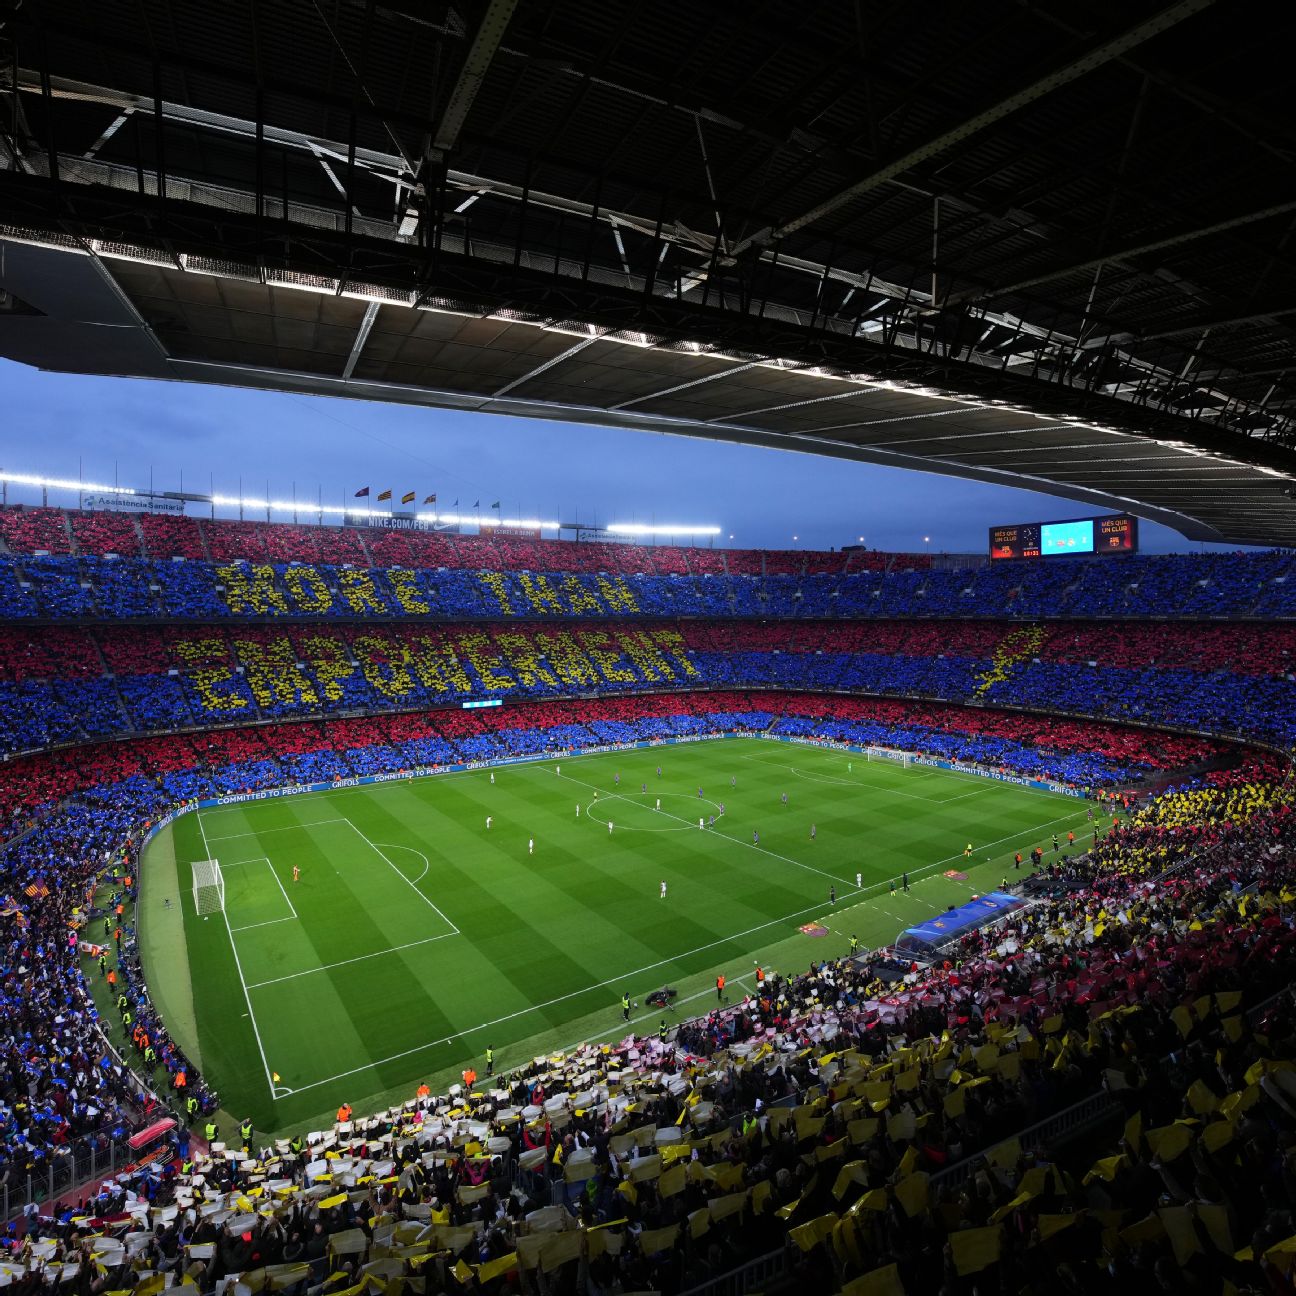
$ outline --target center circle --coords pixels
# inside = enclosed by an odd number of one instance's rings
[[[704,814],[708,821],[713,813],[718,821],[722,814],[719,804],[706,798],[682,793],[650,793],[617,793],[602,795],[584,806],[584,817],[605,825],[611,820],[615,831],[672,832],[697,830],[696,815],[690,817],[689,808],[705,807]],[[663,806],[659,812],[656,808],[658,798]]]

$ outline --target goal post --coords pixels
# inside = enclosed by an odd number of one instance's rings
[[[866,761],[887,761],[898,764],[907,769],[911,762],[911,753],[900,750],[881,746],[869,746],[866,750]]]
[[[218,861],[214,859],[193,862],[192,869],[194,905],[198,915],[205,915],[225,911],[225,896],[223,876]]]

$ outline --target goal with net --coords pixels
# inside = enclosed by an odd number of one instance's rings
[[[194,906],[199,916],[224,911],[225,903],[223,876],[218,861],[214,859],[195,862],[192,867]]]
[[[866,760],[871,761],[889,761],[900,765],[904,768],[909,768],[911,761],[911,753],[891,748],[878,746],[871,746],[866,749]]]

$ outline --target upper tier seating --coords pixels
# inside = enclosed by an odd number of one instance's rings
[[[157,585],[171,617],[373,617],[521,615],[568,616],[729,616],[788,619],[950,618],[1257,619],[1296,618],[1296,559],[1291,555],[1149,555],[929,570],[880,554],[878,563],[858,564],[856,555],[776,554],[528,541],[492,536],[450,537],[428,533],[228,522],[153,517],[117,519],[98,532],[100,515],[70,515],[73,531],[102,537],[69,557],[68,521],[56,511],[0,511],[10,535],[38,531],[55,557],[0,553],[0,618],[86,616],[72,586],[108,582],[90,612],[105,619],[156,615]],[[127,555],[104,566],[110,543]],[[145,540],[128,546],[137,524]],[[26,582],[31,594],[13,594]]]

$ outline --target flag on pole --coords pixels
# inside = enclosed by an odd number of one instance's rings
[[[379,501],[390,501],[392,497],[392,491],[389,489],[378,494],[377,499]]]
[[[272,1072],[272,1081],[277,1084],[281,1078],[278,1072]]]
[[[460,502],[457,497],[454,502],[452,507],[458,508]]]
[[[435,505],[437,501],[437,496],[434,492],[425,497],[424,502],[423,500],[424,505]]]
[[[370,486],[365,486],[355,492],[355,498],[365,498],[369,496],[370,492]]]
[[[478,499],[474,501],[473,509],[480,509],[480,500]]]
[[[403,495],[401,500],[402,504],[409,504],[414,502],[416,498],[416,492],[410,491]]]
[[[491,506],[492,509],[498,510],[502,507],[500,501],[495,501]]]

